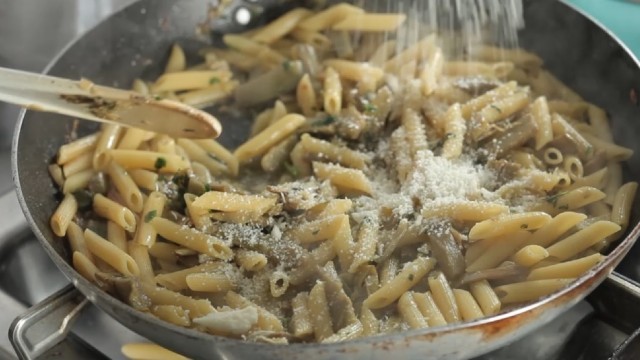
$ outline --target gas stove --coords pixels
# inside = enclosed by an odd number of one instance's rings
[[[26,226],[14,193],[10,172],[10,143],[19,109],[0,103],[0,168],[4,169],[0,174],[0,215],[0,334],[7,334],[11,321],[31,305],[39,302],[67,285],[68,281],[55,267]],[[0,0],[0,66],[40,72],[66,43],[106,17],[135,0]],[[617,296],[609,283],[598,288],[590,297],[544,327],[524,339],[479,358],[483,360],[524,359],[606,359],[629,337],[640,323],[640,309],[640,304],[625,303],[622,298],[620,308],[609,311],[594,308],[603,297]],[[65,340],[38,358],[57,357],[63,359],[122,359],[120,348],[124,343],[146,341],[142,337],[130,331],[93,306],[88,306],[75,323]],[[628,46],[640,57],[640,4],[617,0],[570,0],[575,4],[594,16],[624,40]],[[633,280],[640,282],[640,241],[616,270]],[[0,359],[16,359],[15,354],[6,335],[0,337]],[[620,314],[628,315],[626,319],[621,319]],[[633,358],[640,358],[640,352]]]

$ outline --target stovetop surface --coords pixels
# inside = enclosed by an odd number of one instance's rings
[[[135,0],[0,0],[0,66],[16,68],[33,71],[41,71],[55,54],[69,41],[115,11]],[[481,360],[524,359],[605,359],[628,335],[602,321],[587,302],[582,302],[575,307],[540,330],[509,346],[482,357]],[[30,234],[20,241],[12,241],[10,246],[5,246],[0,238],[0,296],[0,308],[4,308],[4,317],[0,314],[0,333],[6,334],[8,314],[12,311],[22,311],[29,305],[39,301],[66,285],[67,281],[45,254],[34,237]],[[119,348],[123,343],[144,340],[93,307],[88,307],[72,330],[108,358],[122,358]],[[576,5],[595,15],[628,43],[630,48],[640,54],[640,5],[620,0],[570,0]],[[0,103],[0,170],[0,195],[12,189],[10,166],[10,147],[13,130],[18,114],[18,108]],[[640,259],[640,246],[636,246],[618,270],[633,279],[640,280],[640,271],[634,259]],[[1,349],[7,349],[8,341],[3,334],[0,343],[0,359],[14,357]],[[97,357],[96,352],[90,357]]]

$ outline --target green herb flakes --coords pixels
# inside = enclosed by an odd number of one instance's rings
[[[335,122],[336,120],[336,118],[330,115],[328,115],[324,118],[316,121],[311,125],[316,126],[327,126]]]
[[[152,210],[145,214],[144,219],[145,223],[148,223],[154,219],[157,215],[157,211],[156,210]]]
[[[159,170],[165,167],[166,165],[166,159],[162,157],[158,157],[155,162],[154,166],[156,170]]]
[[[377,107],[374,105],[370,103],[365,103],[363,107],[365,112],[368,113],[376,112],[377,111]]]
[[[300,173],[298,168],[292,164],[288,162],[285,162],[284,165],[285,168],[289,174],[295,178],[297,178],[299,175]]]

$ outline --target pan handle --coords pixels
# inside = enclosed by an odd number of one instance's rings
[[[600,286],[589,295],[588,299],[590,303],[598,312],[598,316],[611,325],[624,331],[631,334],[625,341],[621,343],[610,358],[610,360],[627,360],[640,358],[640,306],[640,284],[614,271]]]
[[[21,359],[35,359],[65,339],[75,320],[89,302],[74,286],[70,284],[29,309],[23,314],[14,320],[9,330],[9,337],[15,351]]]

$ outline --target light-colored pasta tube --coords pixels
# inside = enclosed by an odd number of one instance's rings
[[[171,48],[170,54],[165,67],[165,73],[184,71],[186,67],[186,57],[183,50],[181,46],[177,44],[173,44]]]
[[[406,292],[399,298],[397,306],[398,310],[404,321],[408,324],[410,328],[415,329],[424,328],[429,326],[425,318],[422,314],[417,305],[412,292]]]
[[[148,247],[144,246],[132,241],[128,243],[128,252],[131,257],[135,262],[139,270],[139,277],[141,281],[150,283],[154,283],[154,271],[151,262],[148,250]]]
[[[94,259],[92,254],[88,249],[84,237],[84,232],[82,228],[74,222],[70,222],[66,235],[69,242],[70,247],[73,252],[79,252],[91,262],[93,263]]]
[[[149,222],[155,229],[157,234],[168,240],[183,246],[222,260],[230,260],[233,255],[232,250],[221,240],[213,236],[203,233],[192,228],[184,227],[169,220],[160,217],[156,217]]]
[[[116,246],[123,251],[127,251],[128,247],[127,242],[127,237],[126,232],[123,227],[112,221],[107,221],[107,239]]]
[[[621,229],[620,225],[609,221],[598,221],[585,228],[561,240],[547,248],[550,258],[561,261],[567,260],[607,237],[617,232]]]
[[[342,20],[332,26],[332,30],[349,31],[376,32],[394,31],[407,19],[405,14],[368,13],[360,13],[354,12],[349,14]]]
[[[238,161],[234,155],[228,150],[223,146],[216,141],[212,139],[207,139],[205,140],[194,140],[197,144],[207,151],[207,153],[217,158],[221,161],[228,167],[229,173],[233,176],[237,176],[239,171],[239,165]]]
[[[283,37],[292,30],[293,30],[298,23],[312,14],[312,12],[307,9],[301,8],[296,8],[286,13],[268,24],[264,27],[258,30],[258,32],[252,36],[252,40],[260,43],[271,44]]]
[[[371,195],[373,193],[373,189],[368,179],[361,170],[345,168],[338,165],[316,162],[312,162],[312,166],[314,174],[319,180],[329,180],[331,184],[337,187],[340,193],[345,194],[351,194],[353,193]]]
[[[152,171],[141,169],[131,169],[127,172],[136,185],[140,188],[151,191],[156,191],[158,188],[158,174]]]
[[[349,15],[354,14],[359,14],[364,12],[364,10],[356,6],[344,3],[342,3],[330,7],[307,18],[300,22],[298,26],[300,28],[309,31],[319,31],[331,27],[345,18]]]
[[[330,67],[326,67],[324,74],[324,98],[323,102],[324,106],[324,111],[331,115],[335,116],[338,115],[342,108],[342,86],[338,72]]]
[[[524,230],[519,230],[518,232],[501,236],[496,238],[487,240],[489,245],[487,249],[482,253],[472,262],[468,265],[466,271],[471,272],[493,268],[497,266],[507,259],[520,249],[531,237],[531,233]]]
[[[59,165],[63,165],[79,156],[83,154],[90,153],[93,148],[95,148],[97,142],[100,135],[100,133],[96,133],[75,140],[61,146],[58,151],[56,162]]]
[[[69,194],[81,189],[85,188],[89,183],[91,179],[95,174],[94,169],[87,169],[76,173],[70,176],[65,180],[61,191],[65,194]]]
[[[377,216],[370,216],[363,219],[358,230],[356,243],[353,250],[353,259],[348,271],[351,273],[356,273],[362,265],[366,264],[374,259],[378,243],[379,232],[378,234],[379,222]]]
[[[462,289],[452,289],[457,306],[460,312],[461,318],[465,321],[471,321],[479,318],[484,317],[484,315],[480,307],[470,292]]]
[[[575,279],[546,279],[544,280],[535,280],[509,284],[496,287],[495,290],[503,304],[519,303],[534,300],[558,290],[570,284]]]
[[[95,194],[93,200],[93,210],[100,216],[116,223],[129,232],[133,232],[136,228],[137,221],[135,216],[131,210],[106,197],[101,194]]]
[[[540,280],[547,279],[570,278],[576,278],[586,273],[591,268],[606,258],[604,255],[597,253],[577,259],[536,268],[532,270],[527,277],[527,280]]]
[[[458,220],[465,221],[481,221],[489,219],[504,213],[508,213],[509,207],[499,204],[486,202],[468,201],[444,202],[433,201],[424,205],[422,212],[422,216],[428,219],[434,217],[447,217]]]
[[[57,186],[62,187],[63,187],[65,180],[64,174],[61,166],[57,164],[50,164],[48,167],[48,171],[52,179]]]
[[[195,141],[188,139],[178,139],[176,144],[184,149],[188,156],[191,161],[195,161],[203,165],[214,175],[220,175],[224,173],[229,172],[227,168],[221,162],[214,158],[203,148],[198,145]]]
[[[271,275],[269,281],[270,293],[275,299],[285,294],[288,288],[290,283],[288,274],[284,271],[276,270]]]
[[[428,278],[429,287],[435,303],[448,323],[452,323],[460,321],[461,317],[453,291],[448,281],[442,272],[438,272],[434,275],[430,275]]]
[[[146,283],[142,283],[142,289],[144,294],[149,297],[149,298],[154,305],[170,305],[179,306],[187,310],[190,318],[192,319],[200,317],[215,311],[209,300],[203,299],[195,299],[167,289]]]
[[[156,94],[166,92],[200,89],[208,87],[212,84],[213,79],[222,82],[228,81],[231,77],[231,73],[227,70],[202,70],[200,71],[181,71],[166,73],[159,77],[151,87],[151,91]]]
[[[133,150],[138,149],[143,142],[153,137],[153,133],[152,132],[136,128],[127,128],[117,146],[118,149],[128,149]]]
[[[460,109],[460,105],[457,103],[449,107],[443,118],[444,125],[445,139],[442,148],[442,156],[448,159],[458,158],[462,153],[464,141],[464,137],[467,130],[465,122]]]
[[[515,233],[521,230],[536,230],[542,227],[551,221],[551,216],[543,212],[527,212],[523,213],[504,215],[486,220],[475,224],[471,229],[469,233],[469,240],[473,241],[486,238],[491,238],[511,233]]]
[[[274,145],[291,134],[306,121],[303,115],[296,114],[288,114],[237,148],[234,153],[235,157],[241,162],[245,162],[257,156],[263,155],[265,153]]]
[[[368,297],[362,305],[370,309],[376,309],[381,308],[390,304],[397,300],[401,295],[410,289],[426,275],[435,265],[435,261],[430,258],[418,257],[417,259],[407,264],[396,277]]]
[[[121,166],[114,162],[111,162],[107,167],[107,171],[112,182],[122,197],[125,203],[133,212],[138,213],[143,209],[143,201],[142,194],[133,180],[125,170]]]
[[[296,96],[297,102],[305,116],[312,116],[316,112],[317,108],[317,96],[310,79],[309,75],[305,74],[300,80],[297,86],[296,92]]]
[[[96,273],[100,272],[96,266],[93,261],[89,259],[86,255],[78,251],[74,251],[72,256],[72,260],[73,266],[83,277],[97,284]]]
[[[473,296],[479,305],[485,315],[492,315],[497,313],[500,311],[501,305],[500,301],[498,297],[493,289],[487,280],[482,280],[471,283],[469,286],[470,291]]]
[[[88,169],[92,168],[93,157],[93,153],[89,152],[78,156],[72,160],[66,163],[62,166],[62,170],[64,177],[69,177],[75,174]]]
[[[425,292],[427,293],[413,293],[414,300],[420,310],[420,311],[427,321],[428,325],[432,327],[446,325],[447,322],[439,309],[436,304],[430,291]]]
[[[517,252],[513,256],[513,261],[517,264],[524,267],[530,267],[538,263],[543,260],[549,256],[548,251],[544,248],[538,245],[529,245],[524,247]]]
[[[621,226],[621,231],[624,232],[628,228],[631,211],[632,206],[638,186],[638,182],[628,182],[618,189],[614,198],[611,215],[611,221]]]
[[[538,97],[530,106],[531,115],[536,124],[535,147],[536,150],[540,150],[553,139],[553,131],[551,123],[551,117],[546,97]]]
[[[503,98],[513,93],[517,88],[517,83],[513,81],[502,84],[502,85],[490,91],[489,91],[482,95],[474,98],[461,106],[462,115],[466,119],[470,119],[471,115],[477,112],[486,107],[496,99]]]
[[[168,273],[164,273],[156,275],[155,278],[156,283],[170,290],[178,292],[189,288],[185,277],[191,274],[213,272],[218,271],[225,263],[215,261],[217,262],[209,262],[188,268]],[[150,252],[154,252],[155,246],[150,248]],[[160,244],[159,242],[154,245]],[[174,254],[173,250],[171,253]]]
[[[264,268],[267,264],[268,260],[265,255],[255,251],[250,250],[238,249],[235,253],[235,260],[237,264],[245,270],[253,272],[258,271]]]
[[[136,233],[134,237],[134,241],[144,246],[150,247],[155,243],[157,234],[154,227],[150,223],[155,217],[162,216],[166,199],[165,195],[159,192],[153,191],[155,192],[150,193],[145,203],[141,216],[142,221],[139,225]]]
[[[99,137],[96,142],[96,147],[94,152],[93,165],[94,170],[102,170],[109,164],[109,160],[106,154],[107,151],[115,148],[122,132],[122,128],[117,125],[108,124],[103,126]]]
[[[187,358],[153,343],[127,343],[122,346],[121,350],[124,356],[130,359],[152,359],[175,360],[189,360]]]
[[[307,134],[303,134],[301,137],[300,143],[306,153],[314,157],[315,157],[337,163],[343,166],[363,170],[366,166],[366,157],[360,152],[352,150],[345,146],[339,146],[323,140],[315,138]]]
[[[234,289],[235,285],[231,279],[224,274],[208,273],[202,272],[200,273],[196,273],[188,274],[185,279],[188,288],[194,291],[209,292],[225,292]]]
[[[308,304],[309,296],[307,292],[300,292],[291,300],[292,316],[290,324],[291,331],[294,336],[301,337],[312,335],[314,332],[313,324]]]
[[[122,274],[126,276],[137,276],[140,274],[140,270],[134,259],[124,251],[120,249],[115,245],[89,229],[85,229],[84,234],[86,244],[88,249],[96,258],[100,259],[108,264]]]
[[[65,236],[68,228],[77,212],[78,206],[77,200],[74,195],[70,194],[66,194],[64,198],[55,211],[50,220],[50,225],[54,233],[58,236]]]
[[[106,156],[114,161],[127,170],[132,169],[143,169],[155,171],[162,173],[175,173],[181,170],[185,170],[190,168],[189,162],[184,158],[175,154],[165,154],[151,151],[114,149],[106,152]]]
[[[537,245],[542,247],[546,247],[552,244],[562,235],[579,223],[588,217],[584,214],[566,211],[557,215],[549,222],[544,226],[536,231],[526,243],[528,245]]]
[[[308,306],[311,316],[311,321],[313,322],[314,334],[316,341],[321,341],[333,335],[333,325],[330,311],[326,295],[325,287],[323,281],[318,281],[309,293]]]
[[[276,204],[276,198],[272,197],[266,197],[258,195],[244,195],[240,194],[216,191],[209,191],[195,199],[192,205],[195,207],[212,210],[226,212],[247,212],[249,211],[263,214]]]
[[[180,326],[187,327],[191,325],[191,321],[186,310],[179,306],[169,305],[155,305],[150,308],[151,313],[161,319],[173,324]],[[162,357],[163,360],[168,358]]]

